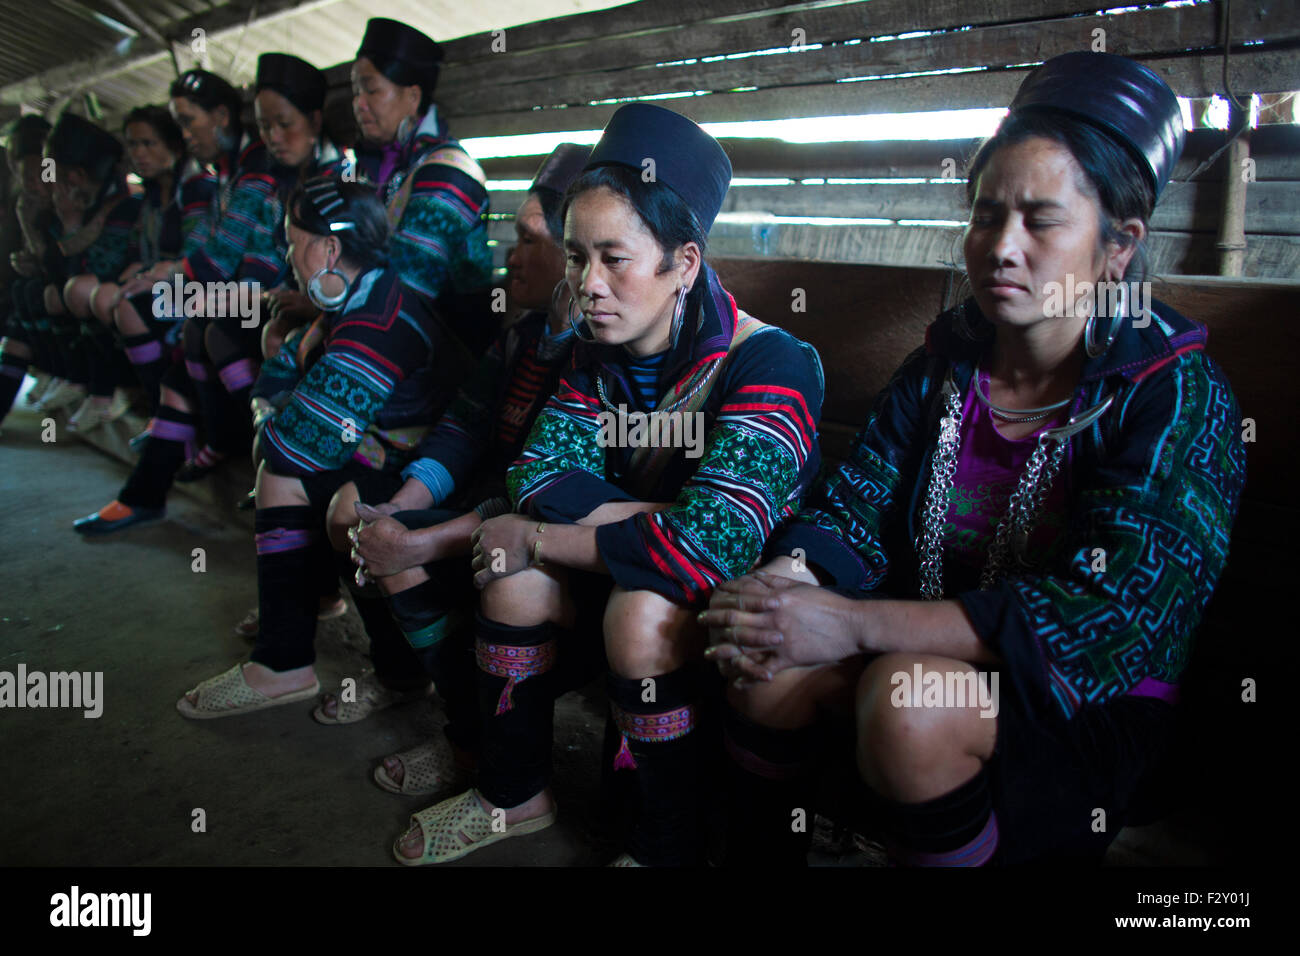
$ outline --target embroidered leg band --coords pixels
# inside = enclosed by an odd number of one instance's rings
[[[482,721],[479,761],[479,789],[495,806],[514,807],[543,790],[549,783],[552,771],[552,748],[555,684],[550,672],[558,655],[551,624],[516,628],[486,619],[480,613],[476,618],[475,654],[477,663],[478,708]]]
[[[609,674],[607,678],[613,723],[619,734],[613,766],[635,773],[615,773],[622,811],[626,851],[643,865],[678,866],[696,865],[702,859],[701,812],[707,798],[707,788],[702,787],[694,701],[696,691],[693,671],[686,668],[652,678],[653,684]]]

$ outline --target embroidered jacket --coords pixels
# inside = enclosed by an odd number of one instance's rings
[[[64,253],[61,264],[63,277],[92,274],[102,281],[116,281],[124,268],[131,262],[135,250],[131,244],[132,231],[140,211],[141,199],[128,193],[124,179],[110,185],[93,206],[85,211],[81,231],[65,235],[62,223],[55,222],[59,249]],[[100,228],[97,216],[107,208],[107,213]],[[89,229],[94,235],[86,234]]]
[[[384,181],[378,180],[385,151],[371,148],[358,151],[358,163],[367,177],[378,183],[379,194],[392,214],[402,199],[407,179],[411,178],[409,197],[394,228],[390,251],[391,260],[407,284],[433,299],[480,290],[491,285],[492,257],[487,242],[489,199],[485,187],[464,171],[442,162],[421,162],[427,155],[444,148],[464,149],[450,136],[435,107],[431,107],[406,141],[389,147],[398,151],[396,172]]]
[[[218,184],[213,199],[211,212],[204,223],[191,234],[191,250],[183,259],[183,271],[188,278],[203,282],[239,280],[257,281],[267,291],[279,285],[288,273],[284,249],[276,246],[275,233],[283,218],[284,206],[279,190],[278,175],[261,140],[251,140],[246,133],[240,148],[221,157],[217,165]]]
[[[132,258],[148,268],[161,260],[180,259],[197,249],[197,234],[210,214],[217,191],[217,175],[191,158],[182,158],[173,166],[171,195],[162,197],[161,182],[157,179],[145,181],[140,212],[131,234],[130,246]]]
[[[1103,703],[1129,692],[1158,697],[1157,688],[1177,684],[1187,663],[1195,631],[1227,558],[1229,539],[1245,477],[1240,411],[1224,373],[1205,352],[1206,329],[1156,301],[1146,328],[1126,321],[1107,354],[1086,360],[1070,413],[1077,414],[1113,394],[1116,399],[1107,413],[1073,438],[1060,474],[1067,496],[1066,540],[1051,563],[1010,573],[987,591],[954,560],[944,562],[945,593],[961,602],[981,639],[1000,656],[1016,691],[1036,713],[1074,715],[1082,705]],[[770,554],[790,554],[797,547],[838,586],[854,596],[919,597],[917,539],[941,411],[939,392],[948,369],[964,395],[993,330],[971,299],[931,323],[924,346],[911,354],[880,395],[847,460],[823,477],[809,496],[806,509],[771,543]],[[1105,570],[1095,570],[1098,548],[1105,554]],[[975,338],[959,335],[960,316]]]
[[[415,458],[402,474],[422,481],[434,496],[435,507],[456,495],[468,507],[505,494],[504,476],[508,467],[519,456],[525,438],[548,398],[552,395],[571,356],[574,337],[569,331],[563,340],[545,339],[548,313],[536,310],[525,314],[496,339],[431,432],[417,448]]]
[[[816,349],[771,325],[754,334],[731,354],[705,402],[702,455],[688,459],[685,448],[677,448],[654,485],[640,500],[674,502],[670,509],[603,526],[596,531],[599,551],[616,582],[627,589],[650,589],[680,604],[701,605],[717,584],[750,570],[772,530],[794,511],[821,464],[816,435],[825,385]],[[640,477],[627,472],[633,448],[601,446],[603,405],[595,384],[599,375],[611,405],[637,408],[626,370],[624,349],[578,344],[572,365],[534,425],[521,455],[506,479],[516,509],[550,521],[574,522],[606,502],[639,500],[628,488]],[[697,290],[703,285],[702,305],[667,358],[661,386],[685,380],[726,353],[738,323],[737,305],[706,264]]]
[[[464,358],[453,349],[422,298],[407,288],[393,269],[371,269],[355,280],[344,306],[289,334],[275,357],[264,363],[252,395],[280,401],[281,407],[265,424],[260,442],[266,460],[276,473],[295,476],[339,469],[353,458],[373,468],[400,466],[432,420],[451,397]]]

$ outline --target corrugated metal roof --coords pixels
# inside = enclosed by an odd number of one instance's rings
[[[167,88],[176,73],[170,56],[150,38],[145,27],[170,38],[187,37],[206,22],[215,26],[202,34],[207,49],[199,56],[188,41],[173,47],[182,70],[198,64],[224,75],[237,85],[253,81],[258,55],[271,51],[290,52],[322,68],[353,59],[368,18],[379,15],[407,22],[438,40],[445,40],[539,20],[617,6],[627,0],[522,0],[483,2],[455,0],[243,0],[210,3],[205,0],[54,0],[37,8],[21,0],[0,0],[0,15],[9,28],[0,35],[0,119],[16,115],[21,110],[47,110],[64,100],[93,91],[106,116],[116,116],[139,104],[165,101]]]

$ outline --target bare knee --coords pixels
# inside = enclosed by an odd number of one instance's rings
[[[272,507],[289,507],[304,506],[309,504],[305,488],[297,478],[275,474],[264,463],[260,466],[257,476],[255,493],[256,507],[260,509]]]
[[[786,669],[775,674],[772,680],[740,689],[732,685],[727,688],[727,702],[736,711],[755,723],[775,729],[795,729],[813,725],[821,711],[840,711],[851,705],[855,677],[860,665],[853,660],[836,664]]]
[[[417,586],[429,580],[429,574],[421,567],[415,567],[404,570],[393,575],[376,579],[376,583],[381,591],[386,595],[390,596]]]
[[[549,621],[571,626],[574,618],[573,608],[567,592],[567,584],[560,569],[534,567],[503,578],[495,579],[483,588],[481,596],[481,611],[486,618],[505,625],[523,627],[540,625]]]
[[[86,275],[81,275],[68,279],[63,288],[63,297],[70,311],[79,318],[89,317],[92,296],[98,281],[94,276]]]
[[[113,312],[113,300],[117,293],[119,287],[112,284],[100,284],[90,293],[90,310],[96,319],[106,326],[112,324],[114,319]]]
[[[978,706],[926,695],[926,687],[955,686],[949,675],[975,673],[970,664],[941,656],[910,654],[887,654],[874,659],[859,679],[856,701],[858,767],[863,779],[882,796],[904,802],[918,802],[941,796],[972,777],[992,753],[996,736],[996,719],[983,718]],[[914,687],[919,673],[922,687]]]
[[[360,520],[355,511],[355,505],[360,495],[354,482],[348,482],[336,491],[328,506],[326,522],[329,539],[334,549],[341,552],[349,552],[351,545],[346,532]]]
[[[128,300],[124,299],[112,308],[112,318],[118,329],[124,335],[138,335],[143,334],[148,330],[134,306]]]
[[[695,621],[693,612],[653,592],[642,590],[628,591],[616,586],[606,606],[604,621],[605,646],[610,668],[617,675],[627,678],[641,678],[661,675],[678,669],[702,653],[704,632]]]

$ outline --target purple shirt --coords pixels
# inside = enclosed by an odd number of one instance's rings
[[[960,452],[943,533],[943,551],[979,573],[987,561],[988,549],[1041,432],[1066,423],[1071,411],[1068,406],[1043,421],[1033,434],[1021,439],[1007,439],[996,429],[994,416],[970,388],[964,402]],[[1030,538],[1026,558],[1031,565],[1044,568],[1064,541],[1067,488],[1070,471],[1069,451],[1051,488]],[[1126,696],[1155,697],[1172,704],[1178,699],[1178,686],[1146,677],[1129,691]],[[977,368],[978,384],[988,396],[988,372]]]
[[[991,412],[977,397],[973,386],[965,397],[960,449],[943,537],[944,551],[976,571],[982,571],[999,523],[1007,512],[1011,493],[1016,489],[1039,436],[1044,430],[1064,424],[1071,411],[1067,406],[1043,421],[1033,434],[1021,439],[1008,439],[999,432]],[[1043,565],[1063,535],[1065,523],[1066,482],[1069,469],[1067,457],[1049,492],[1038,520],[1030,536],[1026,558],[1033,565]],[[988,395],[988,373],[981,368],[976,372],[981,389]]]

